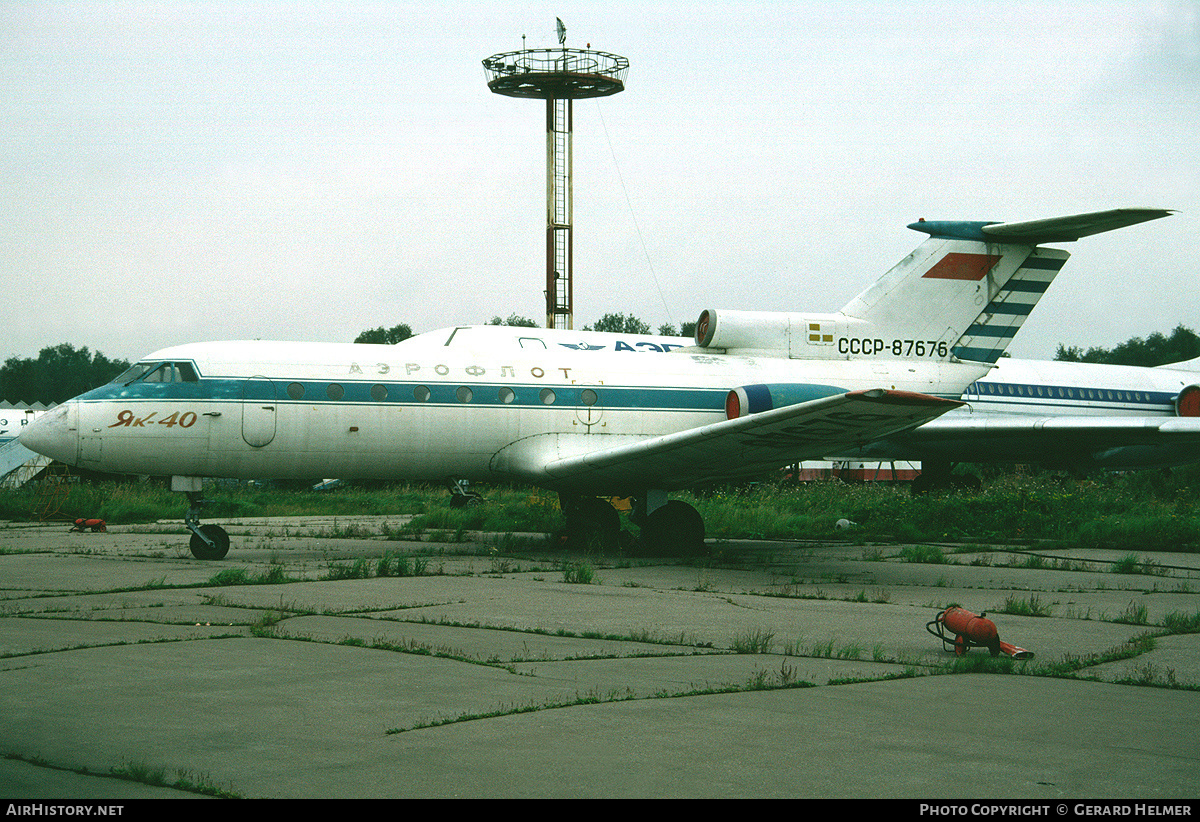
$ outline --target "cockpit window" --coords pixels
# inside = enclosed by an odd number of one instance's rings
[[[175,372],[173,363],[163,363],[151,371],[143,377],[142,381],[150,383],[166,383],[175,382],[174,376]]]
[[[128,385],[138,381],[157,383],[195,382],[199,379],[195,369],[191,362],[169,363],[151,363],[138,363],[116,378],[113,382]]]
[[[139,363],[134,365],[111,381],[114,383],[125,384],[129,384],[137,380],[151,368],[155,364],[151,363]]]

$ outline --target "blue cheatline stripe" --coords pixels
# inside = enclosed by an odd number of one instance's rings
[[[453,383],[412,381],[396,382],[272,378],[275,401],[285,404],[347,404],[389,406],[450,405],[552,407],[589,407],[584,401],[583,391],[595,391],[597,408],[666,409],[676,411],[723,411],[727,389],[630,387],[592,385],[475,383],[467,381]],[[211,402],[215,401],[242,402],[245,379],[207,378],[193,383],[136,383],[126,386],[111,383],[87,393],[80,399],[99,401],[150,401],[166,398],[176,401]],[[471,403],[462,403],[457,395],[460,387],[470,388]],[[429,390],[428,398],[420,401],[414,393],[419,387]],[[287,389],[295,384],[302,386],[304,392],[292,397]],[[332,384],[343,389],[336,400],[327,391]],[[541,394],[545,388],[554,392],[553,402],[547,403]],[[386,396],[371,395],[377,385],[386,389]],[[511,401],[505,403],[502,392],[505,388],[512,392]],[[260,380],[251,384],[265,389],[267,382]],[[263,402],[273,398],[259,395],[256,399]]]
[[[246,391],[253,388],[254,402],[273,402],[283,405],[321,405],[399,407],[435,406],[444,407],[507,407],[629,410],[634,409],[665,412],[724,411],[728,388],[645,387],[592,385],[475,383],[467,381],[453,383],[409,381],[404,382],[291,380],[284,378],[249,380],[226,378],[209,378],[193,383],[137,383],[127,386],[110,384],[84,395],[83,401],[128,402],[153,402],[157,400],[242,403]],[[745,386],[751,413],[829,396],[847,389],[823,384],[783,383]]]
[[[1173,407],[1175,395],[1170,392],[1056,385],[1004,383],[988,381],[973,383],[966,392],[991,400],[1029,404],[1078,405],[1086,402],[1090,408],[1099,403],[1105,403],[1106,407],[1128,410],[1130,405],[1141,406]]]

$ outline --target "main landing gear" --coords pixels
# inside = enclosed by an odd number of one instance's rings
[[[651,492],[636,499],[630,519],[641,528],[640,553],[657,556],[687,556],[703,554],[706,550],[704,542],[705,530],[702,517],[693,506],[678,500],[667,500],[662,492]],[[594,548],[603,551],[634,548],[633,540],[627,532],[622,531],[619,513],[607,499],[560,494],[560,505],[567,522],[566,528],[558,534],[565,544],[578,549]]]
[[[970,474],[958,475],[952,473],[955,464],[945,461],[923,460],[921,464],[922,468],[921,473],[911,482],[911,492],[915,497],[931,492],[953,490],[972,492],[978,492],[982,486],[978,477]]]
[[[451,508],[473,507],[483,503],[483,497],[477,492],[471,490],[469,480],[448,480],[450,495],[450,504]]]
[[[694,507],[679,500],[668,500],[655,507],[651,507],[657,495],[661,501],[661,495],[653,492],[639,499],[632,517],[642,530],[641,543],[643,550],[652,555],[687,556],[702,555],[705,551],[705,527],[702,517]]]
[[[596,497],[580,497],[560,493],[560,507],[567,521],[566,527],[559,535],[565,544],[577,549],[597,549],[603,551],[616,550],[621,544],[622,534],[618,512],[607,499]]]

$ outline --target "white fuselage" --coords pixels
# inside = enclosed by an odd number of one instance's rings
[[[63,405],[39,429],[34,447],[72,465],[115,473],[256,478],[519,479],[554,486],[550,478],[507,459],[524,441],[553,434],[556,454],[563,457],[724,421],[729,390],[749,384],[786,384],[795,403],[848,391],[884,388],[955,397],[987,367],[915,360],[900,368],[875,360],[796,360],[783,356],[732,356],[689,347],[685,339],[497,327],[467,327],[427,333],[394,346],[263,342],[196,343],[157,351],[141,362],[177,364],[156,381],[113,382]],[[680,486],[700,479],[683,477]]]
[[[1169,366],[1157,368],[1050,361],[1028,361],[1002,358],[992,372],[969,386],[962,397],[969,405],[951,414],[999,413],[1032,415],[1139,416],[1176,415],[1175,399],[1184,388],[1200,381],[1200,373],[1173,369]]]

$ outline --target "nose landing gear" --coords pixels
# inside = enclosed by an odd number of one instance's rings
[[[185,526],[192,532],[190,548],[194,557],[203,560],[219,560],[226,556],[230,543],[228,533],[221,527],[213,524],[201,525],[199,518],[200,509],[207,501],[202,499],[199,492],[186,492],[190,505],[184,519]]]

